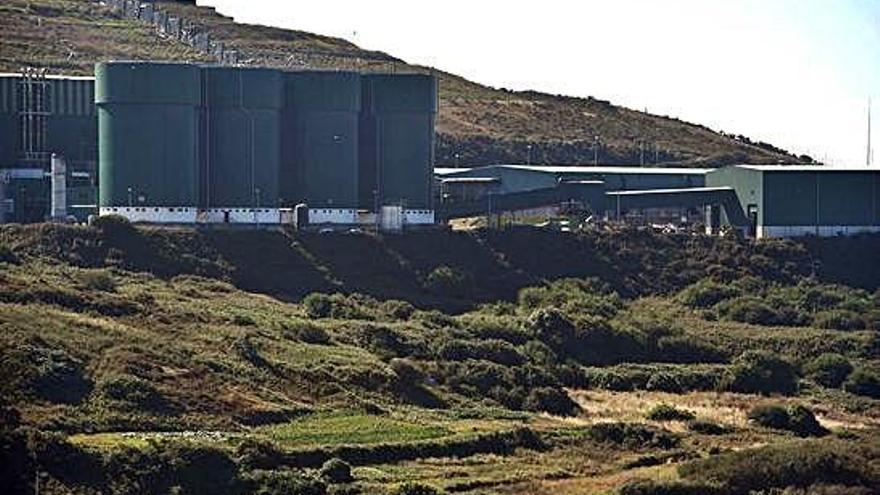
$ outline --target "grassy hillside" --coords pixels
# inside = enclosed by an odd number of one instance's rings
[[[788,242],[754,244],[728,239],[687,239],[630,232],[584,236],[549,234],[541,257],[532,249],[541,232],[524,230],[469,234],[432,233],[406,244],[401,237],[295,235],[290,233],[138,229],[107,219],[99,227],[5,226],[0,229],[0,385],[0,454],[7,478],[29,494],[33,470],[43,471],[42,493],[436,493],[745,493],[760,488],[811,487],[803,493],[865,494],[880,487],[880,359],[880,293],[810,278],[811,260],[824,260],[820,248]],[[851,249],[876,249],[876,236],[845,240]]]
[[[162,8],[197,23],[228,47],[239,50],[248,64],[294,68],[336,68],[366,70],[433,71],[440,77],[441,108],[438,122],[437,161],[444,165],[471,165],[502,162],[521,163],[590,164],[593,160],[596,135],[599,139],[599,162],[611,164],[640,164],[642,147],[647,165],[666,163],[701,166],[748,162],[755,163],[795,162],[799,159],[768,144],[754,143],[743,137],[727,136],[694,124],[628,109],[594,98],[582,99],[531,92],[513,92],[487,87],[441,71],[409,65],[387,54],[363,50],[347,41],[305,32],[241,24],[208,8],[174,3],[162,3]],[[69,74],[91,74],[96,61],[112,59],[205,60],[209,58],[182,44],[163,37],[138,22],[119,18],[92,0],[5,0],[0,7],[0,27],[5,32],[0,44],[0,71],[18,71],[23,66],[31,65]]]

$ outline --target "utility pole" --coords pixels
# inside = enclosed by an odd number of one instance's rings
[[[598,166],[598,156],[599,136],[597,135],[595,136],[594,137],[594,143],[593,148],[594,154],[594,158],[593,162],[594,166]]]

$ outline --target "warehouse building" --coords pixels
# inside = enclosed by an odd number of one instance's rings
[[[880,169],[807,166],[787,166],[741,165],[709,171],[706,178],[707,185],[730,187],[735,191],[743,211],[747,215],[749,233],[757,238],[778,237],[793,237],[807,235],[825,236],[846,235],[868,232],[880,232]],[[730,225],[730,220],[724,212],[720,212],[720,219],[710,219],[709,224],[718,223]]]
[[[29,70],[22,74],[0,74],[0,222],[35,222],[45,220],[50,211],[50,171],[52,154],[56,153],[65,157],[66,165],[64,179],[70,213],[83,218],[94,209],[97,187],[97,116],[94,104],[94,78],[52,76],[36,70]]]
[[[438,207],[443,218],[457,217],[473,212],[499,211],[502,204],[518,205],[522,210],[541,211],[550,215],[561,209],[569,209],[573,206],[593,214],[619,216],[640,214],[646,220],[676,218],[680,220],[683,212],[702,218],[703,213],[698,211],[690,197],[682,208],[668,202],[656,205],[646,204],[644,200],[638,202],[638,208],[625,208],[629,204],[635,205],[632,197],[627,196],[623,204],[620,198],[608,196],[609,191],[685,190],[704,187],[707,169],[588,166],[558,166],[494,165],[467,169],[440,168],[435,171]],[[506,202],[506,196],[515,196],[517,201]]]

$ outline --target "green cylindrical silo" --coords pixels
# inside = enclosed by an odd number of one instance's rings
[[[360,197],[362,206],[367,207],[371,202],[383,205],[402,205],[409,210],[432,209],[433,156],[435,115],[437,111],[437,80],[434,76],[417,74],[395,75],[384,74],[363,76],[363,109],[360,121],[361,144],[360,148],[361,170]]]
[[[283,160],[281,178],[281,196],[286,206],[304,202],[309,205],[311,214],[317,218],[323,213],[335,215],[355,215],[358,204],[358,121],[361,104],[360,75],[348,72],[293,72],[285,74],[285,101],[283,139]]]
[[[200,69],[194,65],[162,63],[114,62],[97,64],[95,99],[98,109],[99,131],[99,203],[101,207],[139,207],[158,211],[162,208],[195,208],[198,202],[199,154],[199,116],[201,101]]]
[[[283,77],[280,71],[268,69],[249,69],[210,67],[203,69],[204,93],[204,129],[206,137],[206,147],[203,151],[203,163],[205,179],[202,204],[208,209],[237,207],[258,208],[277,208],[279,201],[278,178],[281,156],[281,110],[283,106]]]

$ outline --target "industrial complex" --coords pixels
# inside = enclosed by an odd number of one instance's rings
[[[209,225],[292,225],[317,228],[360,227],[395,230],[440,224],[452,219],[479,216],[535,217],[577,212],[586,223],[601,221],[662,221],[704,226],[709,234],[734,229],[757,238],[880,232],[880,170],[865,168],[739,165],[716,169],[571,166],[496,165],[474,168],[434,168],[434,125],[438,102],[436,77],[422,74],[368,74],[328,71],[289,72],[271,69],[142,62],[98,63],[94,78],[57,77],[32,70],[0,75],[0,222],[85,221],[91,215],[120,215],[138,223]]]

